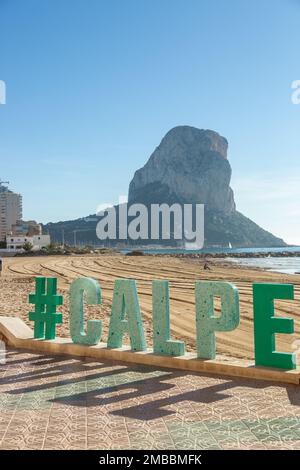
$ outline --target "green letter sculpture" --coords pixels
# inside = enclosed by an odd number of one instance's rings
[[[34,294],[29,294],[29,303],[35,304],[35,310],[29,313],[29,320],[34,322],[34,338],[39,339],[45,338],[51,340],[56,338],[56,324],[62,324],[62,313],[56,313],[56,306],[63,304],[63,295],[57,295],[57,278],[36,277],[36,289]],[[47,282],[47,288],[46,285],[46,280]]]
[[[73,281],[70,287],[70,332],[73,343],[88,345],[95,345],[100,341],[102,330],[102,320],[89,320],[87,323],[87,331],[85,335],[84,330],[84,292],[86,292],[86,303],[89,305],[96,305],[101,303],[101,292],[100,287],[97,281],[91,278],[80,278]]]
[[[295,354],[276,351],[275,340],[275,333],[285,333],[290,334],[294,332],[294,324],[293,319],[287,318],[276,318],[274,315],[274,299],[294,299],[294,292],[293,285],[289,284],[274,284],[254,283],[253,288],[254,327],[255,359],[255,364],[259,366],[273,367],[287,369],[292,369],[296,368],[296,363]]]
[[[173,356],[182,356],[185,352],[185,344],[181,341],[175,341],[170,339],[170,320],[169,297],[169,285],[168,281],[153,280],[152,285],[152,303],[153,325],[153,352],[157,354],[163,354]]]
[[[130,337],[131,347],[132,351],[142,351],[146,350],[146,344],[137,293],[135,280],[116,280],[115,282],[114,289],[108,339],[107,347],[112,348],[118,348],[122,347],[124,333],[128,332]],[[127,313],[127,321],[125,318],[125,313]]]
[[[230,331],[235,329],[239,324],[239,297],[237,288],[232,284],[227,282],[213,281],[197,281],[195,290],[196,298],[196,319],[197,341],[197,354],[198,358],[207,359],[214,359],[216,354],[215,335],[215,331]],[[221,299],[221,315],[216,317],[214,314],[214,296],[219,296]]]

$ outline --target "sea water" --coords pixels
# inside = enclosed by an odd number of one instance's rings
[[[252,267],[257,267],[266,269],[271,271],[283,273],[287,274],[291,274],[300,273],[300,256],[290,257],[271,257],[261,258],[256,257],[250,258],[226,258],[227,261],[235,262],[241,265]]]
[[[226,261],[230,261],[236,263],[246,266],[263,268],[271,271],[291,274],[300,273],[300,246],[287,246],[289,247],[251,248],[234,248],[228,249],[220,247],[221,248],[211,248],[199,250],[169,249],[150,249],[144,248],[140,250],[150,254],[206,254],[223,253]],[[234,253],[240,254],[241,253],[249,253],[253,254],[258,253],[270,253],[270,256],[266,257],[256,257],[246,258],[240,257],[236,258],[232,257]],[[283,257],[272,256],[272,253],[280,253],[283,252],[299,252],[299,256]],[[125,253],[133,250],[121,250]],[[230,258],[225,256],[230,253]],[[140,248],[136,247],[135,249],[139,250]]]

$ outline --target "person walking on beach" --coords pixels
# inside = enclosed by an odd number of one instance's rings
[[[3,261],[1,257],[0,260],[0,277],[2,273],[3,264]]]

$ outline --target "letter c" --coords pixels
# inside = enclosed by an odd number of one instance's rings
[[[99,342],[102,332],[102,320],[88,320],[86,334],[84,331],[84,291],[86,294],[86,303],[89,305],[96,305],[101,304],[101,290],[97,281],[91,278],[80,278],[73,281],[70,287],[70,332],[72,340],[75,344],[95,345]]]

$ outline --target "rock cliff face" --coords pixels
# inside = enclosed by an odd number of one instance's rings
[[[216,132],[209,130],[203,130],[188,126],[179,126],[170,130],[150,157],[144,167],[136,171],[129,187],[129,204],[137,202],[147,205],[154,203],[200,203],[205,204],[205,246],[222,246],[228,247],[229,243],[233,246],[246,247],[284,246],[285,242],[266,231],[236,210],[233,191],[230,186],[231,172],[231,167],[227,157],[228,141]]]
[[[175,203],[203,203],[213,210],[219,211],[225,214],[231,214],[235,209],[233,192],[229,185],[231,177],[231,168],[227,158],[227,152],[228,144],[226,139],[215,132],[208,130],[202,130],[187,126],[179,126],[170,130],[162,140],[160,144],[152,154],[144,167],[136,171],[129,188],[129,203],[138,202],[146,204],[156,202]]]

